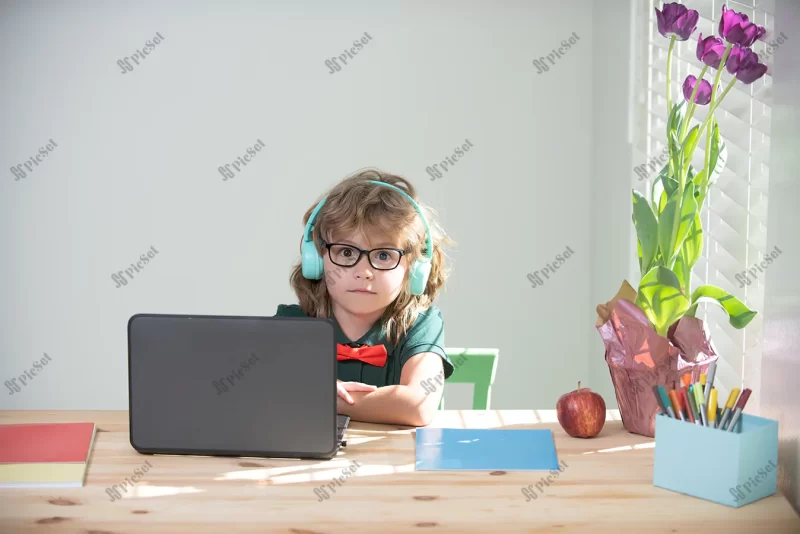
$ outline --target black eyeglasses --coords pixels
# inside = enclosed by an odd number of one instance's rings
[[[328,243],[322,241],[323,245],[328,251],[329,258],[335,265],[343,267],[350,267],[356,265],[360,260],[362,255],[366,254],[369,262],[372,267],[377,270],[393,270],[398,266],[402,257],[407,251],[391,248],[380,248],[369,250],[363,250],[351,245],[339,243]]]

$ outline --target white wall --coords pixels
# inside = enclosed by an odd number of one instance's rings
[[[633,39],[631,32],[639,30],[633,25],[632,9],[628,1],[603,2],[602,10],[596,3],[593,20],[594,41],[600,45],[593,47],[591,96],[592,102],[592,132],[591,215],[590,225],[591,261],[589,266],[590,284],[587,303],[576,327],[582,327],[588,334],[587,364],[590,387],[603,397],[608,408],[616,408],[617,404],[608,366],[605,360],[605,347],[595,325],[597,317],[596,306],[607,302],[614,297],[625,279],[634,287],[638,286],[638,268],[632,271],[631,266],[636,264],[636,244],[633,238],[635,234],[630,215],[632,207],[631,179],[634,163],[633,125],[631,117],[634,112],[633,89],[631,85],[634,65],[631,58]]]
[[[126,320],[140,312],[211,314],[273,315],[278,303],[296,302],[287,278],[297,256],[302,214],[326,188],[357,168],[375,166],[410,177],[459,245],[451,254],[456,269],[441,300],[448,346],[500,347],[501,355],[493,408],[553,408],[560,393],[600,380],[586,365],[601,358],[593,325],[594,296],[589,281],[618,279],[609,264],[596,274],[597,216],[610,216],[621,228],[628,212],[602,213],[596,194],[627,208],[627,194],[597,188],[617,171],[591,166],[599,130],[592,127],[595,90],[616,99],[613,109],[622,110],[613,77],[592,67],[600,58],[594,38],[591,1],[560,2],[292,3],[227,2],[190,9],[165,3],[4,3],[0,10],[0,140],[2,228],[0,274],[0,381],[20,375],[47,352],[52,361],[18,393],[0,395],[0,409],[127,409]],[[576,252],[544,286],[533,289],[525,274],[542,267],[568,246]],[[450,173],[432,182],[424,168],[445,158],[467,138],[475,145]],[[374,39],[341,71],[330,74],[324,62],[366,33]],[[216,167],[238,158],[259,138],[267,147],[234,178],[224,182]],[[125,286],[117,288],[110,275],[127,267],[152,246],[160,253]],[[140,48],[158,32],[165,38],[133,71],[123,74],[116,61]],[[36,154],[51,138],[58,146],[25,178],[17,181],[9,169]],[[575,32],[581,39],[546,71],[538,75],[532,61],[546,55]],[[624,143],[623,121],[603,128],[603,143]],[[467,407],[467,393],[453,386],[447,407]],[[607,52],[627,54],[616,41]]]
[[[800,165],[797,148],[800,142],[800,62],[794,46],[794,52],[789,48],[781,48],[776,52],[774,64],[773,103],[770,163],[768,222],[768,242],[777,244],[784,253],[765,272],[764,344],[761,373],[761,416],[778,420],[780,437],[778,482],[779,488],[792,503],[796,511],[800,512],[800,398],[798,391],[800,376],[800,283],[797,274],[797,266],[800,262],[798,243],[800,228],[798,169]],[[792,0],[776,0],[775,34],[783,32],[790,39],[800,40],[800,6]]]

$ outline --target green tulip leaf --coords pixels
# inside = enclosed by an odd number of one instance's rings
[[[691,268],[687,266],[684,254],[684,250],[682,247],[676,257],[675,263],[673,267],[673,271],[678,279],[679,284],[681,288],[681,292],[688,298],[689,291],[691,280]]]
[[[643,277],[640,283],[635,303],[645,314],[658,333],[662,336],[666,335],[668,328],[686,312],[690,303],[688,298],[682,293],[679,280],[673,271],[663,266],[656,266]]]
[[[656,212],[660,213],[656,199],[656,186],[658,183],[662,183],[670,177],[669,171],[670,165],[669,160],[660,171],[657,177],[653,181],[651,187],[651,191],[652,209]]]
[[[699,134],[699,125],[696,125],[690,130],[685,139],[682,146],[683,160],[683,166],[687,165],[691,160],[697,144],[700,139]]]
[[[689,232],[682,244],[681,251],[685,264],[689,271],[691,270],[698,260],[702,253],[703,245],[703,230],[699,211],[697,211],[690,227]],[[682,286],[688,289],[687,285]]]
[[[671,266],[675,256],[689,233],[697,211],[697,204],[694,197],[694,188],[691,183],[686,186],[681,203],[679,214],[678,209],[679,191],[675,191],[669,198],[659,218],[659,246],[666,265]],[[680,218],[676,221],[676,217]]]
[[[683,107],[687,101],[681,99],[678,103],[674,104],[667,120],[667,138],[669,139],[672,132],[678,132],[684,120],[684,111]]]
[[[699,287],[693,292],[691,301],[693,310],[700,303],[704,301],[711,301],[716,303],[724,309],[728,315],[730,324],[735,328],[740,329],[745,328],[758,313],[751,310],[741,301],[720,288],[710,285],[704,285]]]
[[[674,178],[670,176],[664,176],[662,179],[662,184],[667,195],[667,197],[672,196],[673,192],[679,189],[679,182]]]
[[[654,261],[658,246],[658,223],[652,210],[645,197],[640,192],[633,190],[633,221],[635,226],[640,247],[640,272],[643,274],[649,271]]]
[[[696,175],[695,171],[692,165],[690,163],[688,168],[687,175],[687,183],[692,182],[694,179]],[[697,197],[698,196],[697,189],[695,191],[695,197]]]
[[[701,172],[694,176],[691,180],[697,189],[702,189],[704,186],[704,182],[706,178],[707,170],[703,169]]]
[[[676,131],[671,131],[668,138],[670,158],[669,164],[670,166],[670,175],[673,177],[677,177],[681,176],[682,168],[682,162],[681,147]]]
[[[727,160],[727,148],[723,139],[721,138],[719,126],[715,123],[711,144],[709,166],[712,170],[708,176],[708,184],[706,189],[711,187],[716,182],[724,168]]]
[[[641,243],[640,243],[637,238],[637,255],[640,272],[641,272],[642,268],[642,250]]]
[[[659,218],[662,217],[665,208],[668,200],[668,198],[665,191],[662,191],[661,196],[659,200],[658,211],[659,209]]]

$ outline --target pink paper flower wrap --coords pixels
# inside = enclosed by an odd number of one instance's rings
[[[615,304],[608,321],[597,327],[605,346],[605,358],[610,371],[624,428],[630,432],[654,438],[655,428],[655,416],[658,412],[658,405],[652,389],[656,385],[663,385],[666,390],[682,387],[681,376],[690,372],[693,383],[699,381],[699,375],[706,372],[707,366],[718,358],[713,348],[702,321],[693,317],[684,316],[669,329],[667,338],[660,336],[650,325],[644,313],[634,303],[621,298]]]

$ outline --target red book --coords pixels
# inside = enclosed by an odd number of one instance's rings
[[[46,423],[44,424],[18,424],[0,425],[0,464],[21,463],[85,463],[88,459],[95,432],[95,423]]]

